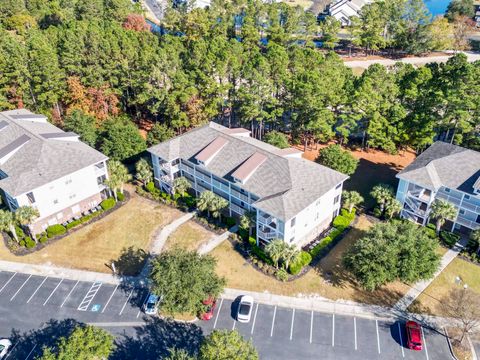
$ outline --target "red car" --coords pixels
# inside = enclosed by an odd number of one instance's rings
[[[407,344],[409,349],[418,351],[422,350],[422,340],[421,327],[417,322],[413,321],[408,321],[406,324],[407,340]]]
[[[209,298],[203,301],[202,302],[202,303],[205,307],[206,308],[204,312],[200,315],[201,320],[203,320],[207,321],[213,318],[214,311],[216,306],[216,299],[214,298]]]

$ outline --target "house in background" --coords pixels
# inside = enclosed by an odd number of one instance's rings
[[[165,191],[171,192],[174,179],[183,176],[189,180],[197,196],[204,191],[209,190],[229,201],[228,213],[232,216],[240,216],[247,211],[256,212],[256,229],[257,243],[264,244],[278,237],[288,243],[301,246],[309,242],[325,229],[339,212],[343,182],[349,177],[331,169],[302,158],[302,152],[295,149],[281,149],[250,137],[250,132],[244,128],[230,129],[212,122],[209,124],[147,149],[151,153],[156,185]]]
[[[363,6],[367,4],[372,2],[374,0],[339,0],[328,6],[326,14],[335,18],[341,22],[342,26],[349,26],[351,23],[350,17],[354,16],[359,16],[359,13]]]
[[[62,223],[98,205],[108,193],[104,183],[108,176],[106,163],[107,157],[79,140],[79,136],[71,132],[65,132],[49,123],[45,116],[35,114],[23,109],[0,112],[0,192],[3,201],[12,212],[21,206],[31,206],[38,209],[40,217],[29,227],[34,234],[40,233],[50,225]]]
[[[399,182],[396,198],[403,204],[402,217],[424,225],[429,224],[431,207],[435,199],[443,199],[453,204],[457,209],[457,217],[451,221],[447,221],[446,226],[450,230],[454,230],[464,233],[468,233],[473,230],[480,229],[480,153],[444,142],[437,141],[421,154],[417,159],[398,174]]]

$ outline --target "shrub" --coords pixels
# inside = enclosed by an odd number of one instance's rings
[[[257,246],[256,239],[252,237],[249,237],[248,240],[250,245],[253,246]],[[247,235],[248,237],[248,232]]]
[[[312,258],[315,258],[320,252],[322,250],[332,242],[334,240],[329,236],[327,236],[309,252]]]
[[[261,248],[255,245],[256,246],[252,246],[251,251],[251,253],[261,260],[265,263],[271,265],[273,265],[272,261],[265,253]]]
[[[239,229],[237,233],[238,233],[238,234],[243,240],[247,240],[249,238],[249,234],[247,230],[245,229]]]
[[[66,233],[66,227],[60,224],[55,224],[55,225],[48,226],[46,230],[47,234],[47,237],[50,238],[55,236],[62,235]]]
[[[433,228],[430,226],[428,226],[432,224],[428,224],[424,229],[425,233],[431,238],[433,239],[437,238],[437,236],[435,226],[433,226]]]
[[[443,242],[450,248],[454,246],[456,242],[460,239],[460,236],[457,234],[451,232],[445,231],[441,231],[440,233],[440,237]]]
[[[39,242],[43,244],[44,243],[48,240],[46,239],[48,239],[46,234],[44,234],[40,236],[38,240]]]
[[[149,193],[153,193],[155,190],[156,189],[155,186],[154,182],[149,182],[145,187],[145,188]]]
[[[106,211],[114,207],[115,205],[115,199],[113,198],[108,198],[104,200],[100,203],[101,208],[105,211]]]
[[[467,244],[466,248],[469,253],[471,253],[475,254],[479,249],[480,245],[478,240],[471,238],[470,238]]]
[[[235,218],[231,217],[227,217],[225,221],[225,222],[228,227],[232,227],[232,226],[236,225],[236,223]]]
[[[118,201],[124,201],[125,199],[125,195],[120,192],[117,192],[117,197]]]
[[[19,245],[24,247],[26,245],[25,240],[20,240],[19,243]]]
[[[275,275],[277,279],[284,282],[288,280],[288,274],[285,269],[280,269],[276,271]]]
[[[21,239],[25,238],[25,234],[23,230],[20,226],[15,226],[16,233],[18,238]]]
[[[312,256],[307,252],[303,251],[301,251],[299,255],[294,262],[291,263],[289,267],[289,272],[293,275],[297,275],[302,270],[304,266],[308,265],[311,261],[312,260]]]
[[[342,230],[346,228],[350,225],[353,220],[355,216],[355,212],[349,213],[346,209],[342,209],[341,215],[339,215],[335,218],[333,222],[333,226],[337,228]]]
[[[75,220],[70,223],[66,225],[66,229],[69,230],[74,227],[80,224],[81,224],[81,220]]]
[[[30,237],[26,237],[25,240],[25,246],[30,249],[31,248],[35,247],[36,245],[35,241],[33,241]]]

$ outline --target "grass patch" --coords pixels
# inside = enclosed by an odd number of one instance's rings
[[[170,236],[165,243],[164,250],[170,250],[176,247],[182,248],[188,250],[197,250],[201,244],[207,241],[212,237],[216,235],[209,231],[200,225],[190,219],[189,221],[177,228]]]
[[[451,289],[458,287],[462,287],[466,283],[470,289],[480,295],[480,266],[471,263],[459,258],[455,258],[439,275],[416,300],[409,308],[410,311],[435,315],[442,316],[444,315],[440,303],[443,297],[447,296]],[[456,277],[459,276],[462,280],[460,284],[456,284]]]
[[[227,287],[292,296],[319,296],[335,300],[342,299],[389,306],[393,305],[408,289],[407,285],[397,282],[381,288],[373,292],[364,291],[355,284],[343,267],[340,260],[347,248],[361,236],[372,225],[365,216],[360,216],[356,225],[332,250],[320,263],[317,267],[295,281],[285,283],[274,280],[253,268],[239,252],[235,250],[234,245],[228,241],[224,242],[211,253],[218,260],[217,273],[227,279]]]
[[[147,253],[149,249],[153,234],[159,226],[164,226],[169,223],[175,218],[179,217],[181,213],[176,210],[139,197],[131,190],[132,198],[128,203],[99,221],[93,223],[56,242],[51,244],[43,249],[31,254],[19,257],[11,254],[2,241],[0,245],[0,259],[10,261],[50,265],[109,273],[112,260],[118,261],[117,270],[126,274],[136,273],[142,265],[142,254]]]

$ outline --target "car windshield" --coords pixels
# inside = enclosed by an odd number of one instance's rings
[[[2,351],[6,348],[5,347],[4,345],[0,345],[0,351]]]
[[[150,303],[147,303],[147,309],[152,310],[150,309],[154,309],[155,305],[156,304],[152,302],[148,302]]]
[[[250,305],[248,304],[242,304],[240,305],[239,314],[244,315],[248,315],[248,314],[250,310]]]

